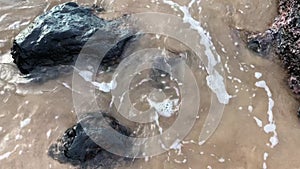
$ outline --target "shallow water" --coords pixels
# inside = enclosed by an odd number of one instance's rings
[[[193,168],[230,168],[235,169],[272,168],[277,169],[288,168],[295,169],[300,168],[299,153],[297,149],[300,133],[300,125],[295,113],[297,108],[297,103],[286,84],[285,74],[281,67],[269,60],[263,59],[248,51],[238,35],[237,29],[242,29],[254,31],[262,31],[268,27],[276,15],[276,1],[270,0],[266,1],[258,0],[249,1],[225,0],[216,0],[208,1],[202,0],[194,3],[188,12],[204,29],[209,32],[214,46],[221,59],[225,71],[226,89],[229,94],[233,96],[225,106],[223,117],[216,131],[204,144],[199,145],[199,138],[204,121],[211,103],[209,99],[212,93],[207,85],[205,79],[197,78],[200,89],[200,108],[199,115],[191,131],[175,149],[157,156],[138,160],[126,166],[119,168]],[[0,99],[2,100],[0,116],[0,168],[76,168],[67,164],[60,164],[47,155],[48,148],[65,130],[76,122],[70,86],[72,86],[72,75],[66,75],[42,84],[29,83],[20,75],[15,67],[11,62],[9,51],[13,37],[38,15],[52,6],[63,2],[49,1],[19,1],[1,1],[0,14],[0,34],[1,70]],[[126,13],[149,12],[161,12],[183,16],[182,5],[188,5],[189,1],[148,1],[144,0],[140,1],[129,0],[115,1],[111,0],[103,2],[110,13],[103,16],[110,18]],[[160,127],[168,128],[174,120],[174,115],[169,119],[160,119]],[[142,88],[130,96],[134,100],[138,101],[140,95],[147,94],[148,90]],[[104,107],[110,105],[111,97],[100,92],[104,98],[98,103]],[[207,74],[204,70],[197,68],[193,68],[194,74]],[[178,48],[169,41],[168,48]],[[169,4],[179,3],[176,8],[171,8]],[[132,83],[137,83],[143,79],[137,77]],[[93,4],[90,2],[80,1],[81,4]],[[159,126],[155,125],[154,131],[159,131]],[[137,106],[143,107],[143,103]],[[274,100],[274,107],[271,105]]]

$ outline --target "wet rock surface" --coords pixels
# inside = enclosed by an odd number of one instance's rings
[[[62,163],[70,163],[81,168],[112,168],[118,165],[124,165],[130,161],[133,160],[113,154],[107,151],[103,148],[98,145],[99,141],[104,140],[100,137],[105,137],[106,131],[110,128],[126,136],[131,136],[131,130],[123,126],[114,118],[105,113],[91,113],[85,118],[81,121],[72,127],[66,130],[63,136],[55,143],[50,146],[49,151],[49,155],[53,158],[57,160]],[[113,135],[110,135],[111,145],[117,147],[118,145],[121,150],[126,143],[126,141],[122,142],[122,139],[117,138]],[[94,125],[97,129],[92,139],[87,135],[84,129],[88,125]]]
[[[105,65],[114,64],[121,55],[126,44],[130,39],[130,34],[131,30],[126,26],[124,20],[126,16],[113,20],[107,20],[100,18],[94,14],[94,11],[103,10],[97,7],[97,8],[80,7],[74,2],[67,3],[56,6],[46,13],[38,17],[24,30],[19,33],[14,40],[11,52],[15,63],[23,74],[27,74],[31,72],[35,69],[39,69],[42,67],[51,67],[59,65],[69,65],[74,63],[83,46],[96,31],[100,31],[104,36],[99,45],[100,45],[104,48],[112,47],[101,62]],[[115,39],[124,39],[121,41],[115,43]]]
[[[288,82],[289,86],[295,94],[300,95],[300,0],[279,0],[279,16],[275,20],[271,27],[264,33],[253,34],[248,37],[248,47],[259,54],[265,56],[270,50],[273,45],[275,50],[287,71],[289,75]]]

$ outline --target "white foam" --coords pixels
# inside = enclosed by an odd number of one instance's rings
[[[230,69],[228,65],[228,61],[226,61],[224,65],[226,69],[229,74],[231,73]]]
[[[144,160],[145,158],[145,162],[148,162],[149,160],[149,156],[145,156]]]
[[[257,117],[253,117],[256,122],[256,124],[260,127],[264,126],[263,125],[262,120],[258,119]]]
[[[267,152],[265,152],[264,155],[264,161],[266,161],[268,157],[269,156]]]
[[[47,138],[48,139],[49,139],[52,131],[50,130],[52,129],[49,129],[46,134]]]
[[[0,156],[0,161],[6,159],[10,157],[12,153],[14,153],[19,146],[20,145],[16,145],[13,151],[7,152],[1,155]]]
[[[262,88],[266,91],[268,98],[268,109],[267,113],[268,115],[268,119],[269,123],[264,126],[264,131],[267,133],[273,133],[273,135],[269,140],[271,144],[270,147],[273,148],[279,143],[278,136],[276,131],[276,127],[274,118],[272,110],[274,106],[274,100],[272,98],[272,94],[270,90],[265,81],[262,80],[255,83],[256,86]]]
[[[4,159],[6,159],[14,152],[7,152],[1,155],[0,156],[0,161]]]
[[[271,142],[271,146],[272,148],[278,144],[279,143],[279,139],[278,139],[277,135],[272,135],[274,136],[270,137],[269,141]]]
[[[173,149],[178,151],[178,155],[182,154],[181,153],[182,146],[181,141],[182,140],[176,139],[172,145],[171,144],[170,149]]]
[[[166,117],[170,117],[177,111],[178,111],[179,107],[178,103],[179,101],[178,99],[170,100],[171,99],[166,99],[161,102],[156,102],[148,98],[147,99],[147,100],[152,109],[153,107],[156,111],[154,119],[160,133],[161,135],[163,132],[163,128],[160,126],[159,119],[160,116]]]
[[[221,163],[224,163],[225,161],[225,159],[224,158],[220,158],[218,161]]]
[[[203,27],[201,26],[200,22],[194,19],[189,11],[190,6],[182,6],[170,0],[163,0],[164,3],[170,5],[171,7],[175,7],[180,10],[183,14],[183,22],[188,23],[190,24],[190,28],[197,31],[201,38],[200,40],[200,44],[201,44],[205,47],[205,51],[204,52],[207,57],[208,61],[208,64],[206,69],[208,73],[208,74],[207,78],[206,76],[207,84],[211,90],[215,93],[217,97],[219,102],[223,104],[228,104],[229,100],[232,96],[229,95],[226,90],[223,77],[219,74],[219,72],[214,68],[219,62],[220,64],[220,56],[216,53],[215,48],[212,42],[210,37],[209,32],[205,31]],[[193,3],[192,1],[191,4]]]
[[[272,132],[276,130],[276,125],[272,124],[268,124],[264,126],[264,130],[267,134],[268,133]]]
[[[21,21],[16,21],[14,22],[8,26],[9,27],[5,29],[7,30],[9,30],[18,29],[20,27]]]
[[[206,141],[207,140],[203,140],[199,142],[198,145],[200,145],[200,146],[204,144]]]
[[[111,80],[113,81],[107,83],[105,82],[100,82],[102,83],[96,82],[92,82],[93,85],[97,87],[98,87],[99,90],[104,92],[106,93],[110,92],[110,91],[115,89],[117,86],[117,82],[115,80]]]
[[[115,79],[115,77],[112,81],[108,82],[103,82],[99,83],[99,82],[92,81],[93,73],[91,71],[83,70],[78,72],[80,73],[79,74],[85,81],[90,82],[101,91],[105,92],[106,93],[107,93],[116,88],[117,87],[117,83]]]
[[[115,96],[113,94],[112,97],[109,107],[112,108],[113,104],[114,104]]]
[[[264,161],[263,164],[263,169],[267,169],[267,166],[266,161],[269,155],[266,151],[263,156]]]
[[[91,82],[92,80],[93,73],[90,71],[82,70],[84,71],[80,71],[79,74],[82,78],[84,78],[85,81]]]
[[[241,79],[234,77],[233,80],[238,82],[239,83],[243,82],[241,80]]]
[[[155,109],[157,113],[161,116],[167,117],[171,117],[178,109],[178,104],[179,100],[177,99],[172,100],[168,99],[165,99],[165,100],[161,102],[157,102],[153,101],[148,98],[147,99],[147,100],[150,106]]]
[[[18,134],[15,136],[15,140],[20,140],[24,137],[22,135]]]
[[[263,169],[267,169],[267,166],[265,161],[263,164]]]
[[[215,75],[212,76],[210,75],[206,77],[207,83],[207,84],[212,91],[214,91],[214,94],[215,92],[218,98],[218,101],[223,104],[227,104],[229,103],[229,99],[233,97],[227,93],[226,90],[225,85],[221,85],[219,84],[223,84],[223,78],[220,74],[216,72]]]
[[[248,110],[251,114],[253,111],[253,106],[249,105],[248,108]]]
[[[240,64],[240,69],[243,73],[245,71],[244,67]]]
[[[256,79],[260,79],[262,77],[262,73],[258,72],[255,72],[255,77]]]
[[[180,96],[179,88],[178,88],[174,86],[173,88],[175,91],[177,96]]]
[[[0,22],[2,22],[8,15],[8,13],[5,14],[0,17]]]
[[[159,120],[159,116],[156,112],[154,119],[155,119],[156,126],[157,126],[160,133],[161,135],[163,133],[163,129],[160,125]],[[161,142],[161,144],[162,144],[162,143]]]
[[[183,159],[182,161],[175,159],[174,158],[174,162],[180,164],[185,164],[187,161],[187,159]]]
[[[67,88],[70,89],[72,89],[72,87],[68,84],[64,82],[63,81],[62,85]]]
[[[0,63],[13,63],[13,59],[11,54],[9,53],[11,52],[7,52],[7,53],[1,55],[0,58]]]
[[[31,120],[30,118],[28,118],[24,119],[24,120],[20,122],[20,128],[24,128],[26,126],[30,124]]]

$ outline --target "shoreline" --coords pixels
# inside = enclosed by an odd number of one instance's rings
[[[282,66],[288,75],[287,83],[289,87],[295,95],[295,97],[299,102],[299,108],[297,112],[298,117],[300,118],[300,29],[299,24],[300,13],[298,12],[300,9],[300,1],[294,0],[279,0],[278,7],[278,16],[274,20],[273,24],[266,31],[262,33],[252,34],[248,37],[247,44],[249,49],[250,49],[259,55],[263,57],[267,56],[273,48],[275,50],[275,54],[279,57],[275,59],[280,61]]]

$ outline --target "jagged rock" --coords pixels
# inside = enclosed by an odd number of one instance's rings
[[[269,52],[272,46],[274,39],[273,33],[269,30],[265,32],[266,33],[255,35],[253,37],[253,35],[249,37],[248,44],[248,48],[263,56],[267,55]]]
[[[91,113],[81,121],[72,127],[66,130],[63,136],[56,143],[51,145],[49,149],[49,155],[53,158],[57,160],[62,163],[70,163],[74,165],[78,165],[84,168],[97,168],[101,167],[108,168],[112,168],[116,165],[125,164],[128,160],[127,158],[118,156],[107,151],[94,142],[94,140],[98,141],[101,140],[101,137],[105,137],[106,131],[110,127],[122,134],[126,136],[131,136],[131,130],[123,126],[114,118],[105,113]],[[111,146],[119,146],[121,150],[126,143],[126,141],[122,142],[122,140],[110,134]],[[88,136],[83,128],[88,125],[95,125],[97,128],[94,135],[93,140]]]
[[[300,0],[279,0],[279,16],[275,20],[271,27],[264,33],[253,34],[248,37],[248,47],[261,55],[265,55],[268,53],[271,46],[275,46],[275,51],[278,55],[284,66],[287,70],[290,76],[288,80],[289,86],[295,94],[300,95]]]
[[[103,46],[103,48],[112,46],[111,50],[106,55],[102,62],[104,64],[109,64],[119,58],[122,53],[126,43],[131,37],[131,30],[125,24],[124,19],[125,17],[113,20],[107,20],[97,17],[93,12],[93,8],[81,7],[73,2],[66,3],[56,6],[49,11],[35,19],[25,30],[21,31],[19,35],[17,35],[13,43],[12,52],[11,52],[14,62],[22,73],[27,74],[36,68],[63,65],[73,64],[84,45],[88,40],[96,31],[100,31],[105,35],[99,44]],[[115,38],[124,39],[115,45]]]

